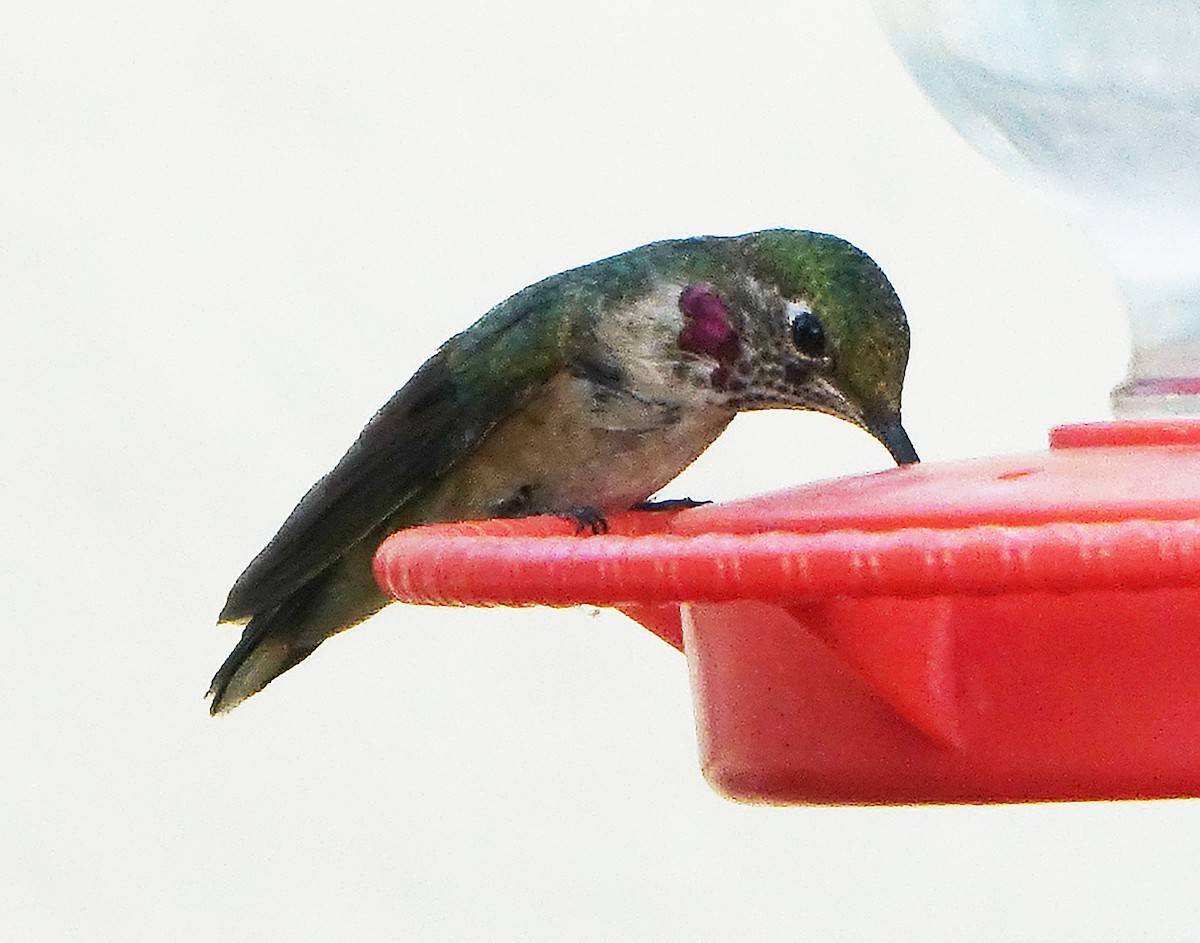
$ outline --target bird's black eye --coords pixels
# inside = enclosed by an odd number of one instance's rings
[[[817,316],[812,311],[802,310],[796,314],[791,323],[791,331],[792,341],[796,349],[805,356],[815,358],[823,356],[826,351],[826,340],[824,330]]]

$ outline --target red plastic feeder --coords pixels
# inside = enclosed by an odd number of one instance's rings
[[[570,522],[548,518],[428,526],[399,532],[383,543],[375,559],[376,576],[387,592],[407,602],[462,605],[617,606],[686,653],[690,665],[703,770],[711,785],[732,799],[778,803],[930,803],[1200,796],[1200,422],[1123,422],[1057,427],[1049,452],[903,468],[789,489],[770,496],[673,513],[633,513],[613,518],[608,536],[577,536]]]

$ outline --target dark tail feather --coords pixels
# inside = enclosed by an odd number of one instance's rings
[[[371,563],[376,541],[368,540],[360,543],[334,565],[296,590],[276,605],[266,607],[255,613],[244,629],[241,639],[214,677],[209,692],[212,697],[210,712],[215,715],[229,710],[260,690],[276,677],[302,661],[318,647],[324,639],[353,626],[375,613],[390,601],[374,581]]]
[[[210,714],[215,715],[230,710],[267,685],[273,679],[297,664],[314,651],[322,639],[313,642],[298,637],[293,621],[302,607],[302,593],[287,599],[280,605],[254,616],[244,629],[241,639],[214,676],[208,693],[211,697]]]

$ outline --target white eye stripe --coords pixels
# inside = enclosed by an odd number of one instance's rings
[[[799,317],[806,315],[812,315],[814,312],[812,307],[806,300],[802,299],[798,301],[790,301],[786,303],[786,315],[789,323],[793,322]]]

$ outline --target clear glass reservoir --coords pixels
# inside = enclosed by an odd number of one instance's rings
[[[954,127],[992,161],[1051,193],[1090,234],[1115,270],[1128,311],[1133,345],[1128,377],[1112,391],[1113,411],[1118,416],[1200,415],[1200,1],[1181,0],[871,0],[891,42],[915,78]]]

